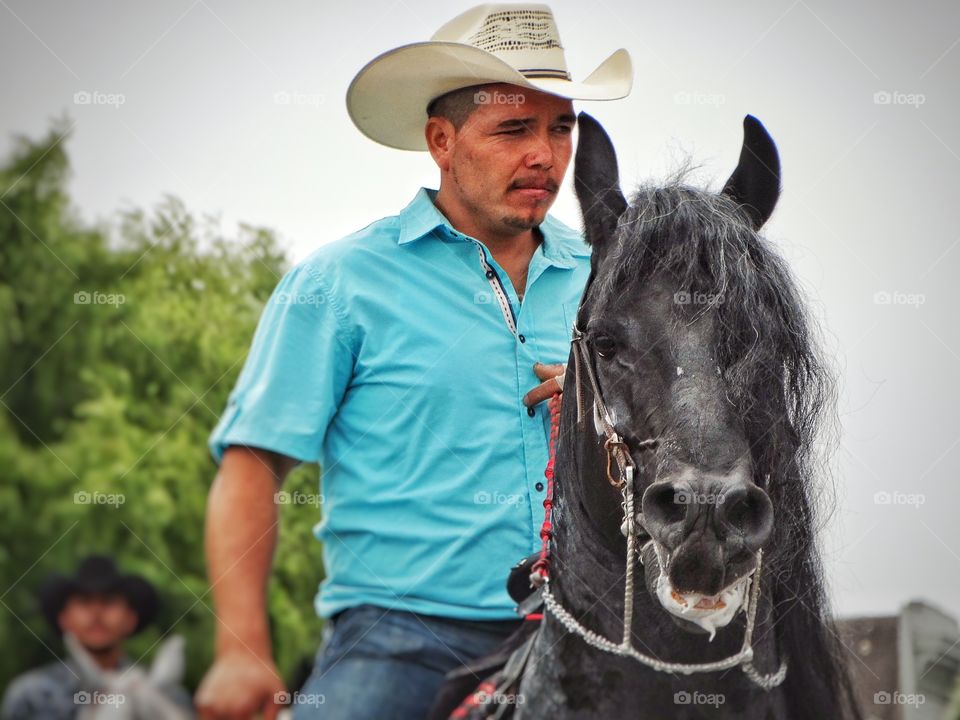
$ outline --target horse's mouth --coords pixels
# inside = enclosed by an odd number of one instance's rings
[[[722,594],[711,596],[679,593],[675,590],[671,589],[670,593],[673,600],[682,605],[688,607],[696,600],[693,609],[708,610],[721,610],[726,608],[726,602]]]
[[[647,579],[648,588],[661,604],[674,618],[683,621],[677,624],[687,630],[699,630],[708,634],[711,642],[717,630],[729,624],[745,604],[749,576],[743,576],[716,594],[710,595],[694,592],[682,592],[673,587],[667,573],[663,572],[658,551],[645,553],[644,561],[648,568]],[[649,570],[652,565],[655,570],[655,579]]]

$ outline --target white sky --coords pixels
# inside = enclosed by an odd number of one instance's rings
[[[785,249],[827,327],[830,347],[842,369],[842,441],[835,463],[841,498],[824,548],[836,605],[843,614],[892,613],[910,598],[924,598],[960,616],[960,422],[957,411],[960,328],[957,318],[958,227],[960,4],[953,2],[774,0],[767,2],[564,2],[552,2],[573,77],[582,79],[615,48],[626,47],[633,55],[636,83],[629,99],[607,103],[578,103],[604,124],[618,148],[624,184],[667,174],[687,152],[705,166],[699,177],[716,187],[736,165],[744,113],[760,117],[778,143],[784,170],[784,194],[766,233]],[[8,154],[14,134],[42,135],[54,117],[67,112],[74,123],[68,146],[74,169],[72,195],[87,219],[110,219],[121,206],[152,207],[166,192],[180,197],[196,213],[218,214],[227,233],[241,220],[274,228],[295,258],[403,207],[421,184],[436,187],[437,173],[428,155],[384,149],[358,134],[345,112],[344,95],[350,79],[370,58],[391,47],[424,39],[471,3],[417,1],[344,3],[109,0],[83,3],[0,0],[0,154]],[[553,213],[576,228],[580,216],[568,181]],[[123,94],[121,106],[74,103],[75,92]],[[922,495],[923,505],[877,504],[877,492]],[[309,105],[285,105],[273,101],[278,92],[303,93]],[[874,102],[877,92],[896,93],[889,104]],[[877,293],[889,293],[893,303],[877,302]]]

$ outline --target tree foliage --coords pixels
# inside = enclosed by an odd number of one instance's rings
[[[221,237],[216,220],[194,218],[177,198],[165,197],[152,211],[128,210],[109,223],[93,227],[78,216],[68,196],[69,163],[61,124],[39,142],[21,138],[0,170],[0,474],[0,614],[0,645],[16,651],[0,654],[0,688],[19,672],[50,661],[62,648],[39,614],[35,590],[50,571],[72,572],[78,559],[89,552],[112,552],[124,570],[142,574],[156,585],[165,603],[160,621],[127,646],[135,659],[148,655],[165,632],[183,633],[188,642],[188,683],[193,689],[212,659],[213,609],[202,548],[206,496],[216,469],[205,444],[241,368],[261,309],[286,267],[285,255],[270,230],[242,225],[233,237]],[[312,600],[322,573],[320,549],[310,533],[319,513],[313,506],[281,505],[281,532],[270,590],[271,623],[278,666],[289,677],[300,659],[315,652],[322,623],[314,616]],[[317,467],[301,467],[287,480],[286,490],[317,493]]]

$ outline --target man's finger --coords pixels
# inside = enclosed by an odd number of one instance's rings
[[[563,374],[566,368],[565,364],[545,364],[537,362],[533,367],[534,372],[540,381],[546,381],[556,376]]]
[[[523,401],[526,406],[532,407],[543,401],[548,399],[558,392],[562,392],[562,386],[558,385],[557,379],[554,377],[542,383],[530,391],[524,396]]]

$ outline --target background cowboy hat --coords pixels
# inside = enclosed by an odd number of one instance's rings
[[[41,588],[39,594],[41,608],[45,617],[58,634],[62,631],[57,618],[70,596],[80,594],[118,594],[123,596],[139,618],[133,634],[140,632],[156,615],[159,608],[159,598],[153,586],[140,576],[120,574],[113,558],[103,555],[91,555],[81,561],[74,575],[68,576],[56,573],[50,575]]]
[[[571,81],[553,14],[546,4],[483,4],[468,10],[442,26],[428,41],[404,45],[379,55],[358,72],[348,88],[346,102],[350,117],[363,134],[377,142],[397,149],[426,150],[424,127],[427,106],[434,98],[457,89],[486,83],[506,83],[542,91],[569,99],[610,100],[622,98],[629,94],[632,84],[632,65],[628,52],[621,48],[612,53],[582,82]]]

